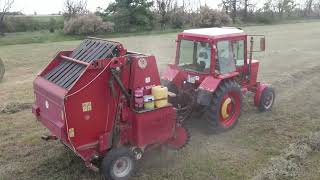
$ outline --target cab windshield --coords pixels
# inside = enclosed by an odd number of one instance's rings
[[[211,57],[211,45],[207,42],[196,41],[186,40],[181,40],[180,43],[179,55],[179,59],[178,66],[184,69],[198,72],[209,73],[210,69]]]

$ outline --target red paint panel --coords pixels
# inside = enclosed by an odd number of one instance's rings
[[[75,136],[71,138],[72,142],[75,147],[82,146],[89,143],[97,141],[101,135],[111,131],[113,124],[114,117],[115,113],[118,96],[114,97],[110,91],[109,87],[107,83],[111,76],[111,72],[106,71],[101,74],[100,75],[101,69],[97,70],[86,70],[70,91],[66,99],[66,115],[69,129],[74,127],[74,134]],[[83,107],[90,104],[89,110],[84,110]],[[118,89],[116,84],[114,83],[115,88],[118,94],[120,93]],[[97,78],[94,81],[90,81],[95,78]]]
[[[257,60],[252,60],[251,70],[250,81],[250,86],[252,86],[256,84],[257,83],[257,79],[259,68],[259,61]]]
[[[111,133],[106,133],[102,135],[99,137],[99,152],[103,152],[107,150],[109,148],[110,148],[112,142],[109,142],[110,137]]]
[[[221,80],[222,79],[217,79],[211,76],[209,76],[203,80],[199,87],[200,88],[210,92],[214,92],[219,85]]]
[[[133,115],[132,130],[132,134],[131,143],[139,147],[142,147],[149,144],[163,143],[173,136],[175,126],[176,110],[170,106],[168,107],[160,108],[155,110],[141,113],[134,113]]]
[[[38,118],[53,134],[60,138],[66,137],[65,136],[65,132],[63,115],[64,101],[64,97],[67,92],[66,90],[48,81],[43,78],[38,76],[34,82],[35,104],[38,108],[39,114]]]
[[[155,58],[154,56],[144,56],[140,55],[139,57],[138,55],[132,57],[131,73],[130,78],[131,86],[130,86],[132,90],[143,87],[149,87],[160,84],[160,79],[158,70]],[[146,61],[146,67],[142,68],[140,67],[138,63],[140,58],[144,58]]]

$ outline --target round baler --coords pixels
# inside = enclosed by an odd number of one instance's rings
[[[46,140],[58,139],[83,159],[87,167],[97,171],[100,167],[104,176],[108,179],[126,179],[131,176],[134,169],[136,160],[141,159],[142,154],[153,147],[164,145],[177,149],[181,148],[188,142],[189,134],[176,119],[177,115],[176,109],[169,103],[164,106],[151,109],[136,108],[134,92],[143,89],[143,94],[151,94],[151,88],[160,85],[160,78],[154,56],[133,52],[128,52],[120,43],[96,38],[87,38],[75,50],[59,52],[56,56],[36,78],[34,84],[35,101],[32,110],[39,121],[52,133],[42,138]]]

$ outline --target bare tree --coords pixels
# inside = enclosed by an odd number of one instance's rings
[[[244,13],[243,17],[244,15],[243,19],[246,20],[248,15],[248,12],[249,0],[244,0]]]
[[[239,0],[222,0],[221,6],[222,4],[222,8],[232,19],[233,23],[237,22],[236,21],[238,8],[238,4]]]
[[[237,11],[237,0],[231,0],[231,8],[232,6],[231,11],[231,16],[233,23],[236,23]]]
[[[165,26],[168,21],[168,13],[172,10],[173,6],[173,1],[175,0],[155,0],[156,7],[160,15],[161,20],[160,18],[161,29],[165,29]],[[184,1],[183,2],[184,4]]]
[[[257,7],[255,1],[253,0],[240,0],[239,6],[241,6],[237,8],[240,9],[241,9],[241,13],[243,21],[247,21],[248,19],[249,18],[250,18],[249,14],[251,14],[255,12],[255,8]]]
[[[294,9],[297,5],[294,0],[277,0],[275,5],[276,9],[277,12],[280,17],[283,17],[284,14],[290,15]]]
[[[320,1],[318,0],[317,1],[313,3],[313,14],[316,16],[320,17]]]
[[[4,20],[7,13],[8,13],[12,6],[14,2],[14,0],[0,0],[0,33],[3,37],[4,35]]]
[[[313,0],[306,0],[305,5],[306,5],[304,13],[305,16],[310,16],[312,13]]]
[[[225,11],[226,14],[229,14],[230,12],[230,8],[231,10],[230,4],[228,0],[222,0],[222,3],[218,6],[221,6],[223,11]]]
[[[80,14],[86,14],[88,12],[87,7],[87,0],[65,0],[65,4],[64,15],[67,20]]]

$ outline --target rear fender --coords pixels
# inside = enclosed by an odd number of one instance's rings
[[[209,76],[205,78],[199,86],[197,90],[198,91],[197,96],[197,103],[201,105],[208,106],[209,106],[211,101],[213,92],[216,90],[222,80],[223,79],[217,79],[211,76]]]
[[[260,101],[263,90],[269,86],[266,84],[261,84],[257,87],[256,92],[254,98],[254,104],[255,106],[259,106]]]

